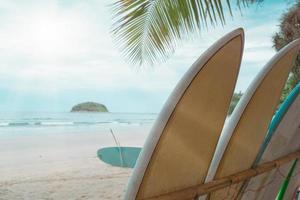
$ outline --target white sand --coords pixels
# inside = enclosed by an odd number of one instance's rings
[[[102,199],[120,199],[123,194],[131,169],[126,169],[117,167],[113,167],[100,161],[96,155],[97,150],[105,146],[115,146],[113,139],[107,128],[106,130],[94,131],[82,133],[68,133],[58,132],[43,134],[34,134],[0,135],[0,200],[12,199],[16,200],[21,199]],[[125,126],[114,129],[115,134],[119,140],[122,146],[142,146],[145,138],[151,126]]]

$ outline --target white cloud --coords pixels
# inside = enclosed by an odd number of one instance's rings
[[[80,2],[67,8],[61,8],[55,1],[51,1],[46,4],[33,4],[30,6],[17,3],[7,3],[2,5],[2,9],[5,9],[7,14],[1,17],[0,21],[9,21],[0,26],[0,77],[5,77],[13,80],[6,86],[12,89],[23,90],[34,90],[47,92],[56,90],[88,88],[100,88],[109,90],[113,89],[136,88],[146,90],[151,90],[169,88],[176,83],[176,73],[172,67],[164,67],[144,70],[140,72],[128,66],[122,59],[119,52],[114,47],[110,36],[108,23],[109,15],[109,9],[105,6],[109,3],[85,4]],[[1,81],[0,86],[4,87],[5,82]],[[95,7],[100,8],[95,13]]]

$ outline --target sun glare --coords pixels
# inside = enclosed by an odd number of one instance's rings
[[[51,46],[55,46],[60,43],[63,42],[63,36],[62,31],[63,27],[56,21],[55,20],[47,19],[41,20],[41,19],[37,21],[36,21],[34,25],[35,32],[34,35],[37,42],[38,43],[42,46],[47,46],[47,47]]]
[[[71,19],[65,18],[59,16],[51,15],[43,15],[33,18],[29,28],[30,33],[32,36],[32,45],[34,53],[42,57],[51,57],[60,56],[61,54],[65,54],[72,51],[73,47],[74,39],[74,35],[78,34],[78,27],[80,24],[75,22]]]

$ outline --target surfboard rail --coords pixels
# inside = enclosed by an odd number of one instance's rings
[[[176,191],[155,196],[149,198],[141,199],[142,200],[176,200],[189,199],[193,199],[199,196],[207,194],[227,187],[244,181],[259,175],[270,171],[294,160],[300,158],[300,149],[298,150],[276,159],[272,161],[266,162],[255,167],[236,173],[220,179],[218,179],[202,184]]]

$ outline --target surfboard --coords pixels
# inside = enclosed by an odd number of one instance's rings
[[[254,163],[253,166],[260,164],[263,162],[270,161],[277,158],[273,157],[267,158],[264,154],[266,149],[268,145],[272,145],[273,143],[277,143],[274,139],[270,142],[273,136],[273,135],[278,133],[277,128],[280,124],[282,120],[299,94],[300,90],[300,84],[298,84],[290,93],[285,100],[280,106],[273,118],[269,126],[268,132],[261,147]],[[261,177],[263,177],[266,175],[260,175],[259,177],[255,178],[253,178],[249,181],[245,183],[243,188],[241,192],[240,190],[240,195],[244,195],[248,198],[254,198],[252,193],[260,188],[264,185],[264,181],[261,180]],[[290,133],[284,133],[286,138],[286,136],[291,137]],[[251,186],[248,186],[251,181]],[[276,150],[277,151],[281,149]]]
[[[154,197],[191,186],[198,184],[203,183],[227,114],[230,102],[236,82],[240,66],[244,43],[244,36],[242,28],[231,32],[216,42],[206,51],[199,58],[184,75],[174,90],[164,106],[152,128],[141,152],[128,184],[125,194],[125,200],[142,199]]]
[[[289,95],[286,100],[282,105],[275,116],[273,121],[277,119],[282,119],[276,123],[278,123],[277,127],[270,140],[270,141],[262,155],[259,163],[270,161],[294,151],[298,150],[300,147],[299,143],[300,139],[300,84],[298,84]],[[291,162],[283,166],[278,169],[263,174],[251,179],[248,185],[244,191],[242,199],[275,199],[281,183],[282,183],[288,173],[293,162]],[[300,167],[297,163],[295,170],[295,175],[291,177],[289,185],[285,194],[285,198],[289,199],[295,190],[298,184]],[[290,106],[286,107],[284,106],[290,102]],[[283,115],[281,118],[279,115]]]
[[[279,102],[280,95],[291,68],[298,52],[300,40],[296,40],[289,44],[275,55],[265,66],[256,77],[247,90],[239,102],[228,122],[224,127],[213,158],[210,167],[206,181],[217,179],[245,170],[250,168],[255,160],[266,133],[268,129],[268,125],[271,120],[274,113]],[[235,199],[243,183],[239,183],[217,191],[210,194],[209,198],[212,200],[217,199]]]

